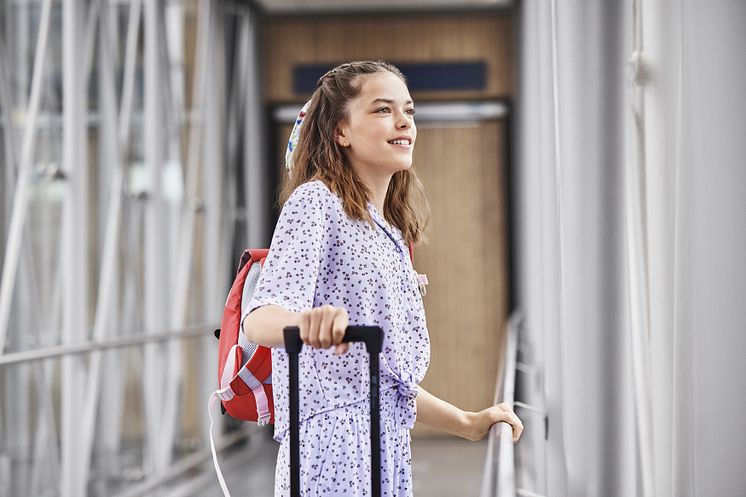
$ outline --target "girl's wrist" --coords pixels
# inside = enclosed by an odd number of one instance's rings
[[[461,429],[458,435],[463,438],[469,440],[473,440],[474,434],[474,429],[476,422],[476,417],[477,413],[468,411],[461,411]]]

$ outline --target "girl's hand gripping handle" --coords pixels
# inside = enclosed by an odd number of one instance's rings
[[[364,342],[369,354],[377,354],[381,352],[383,340],[383,332],[381,328],[377,326],[348,326],[341,341],[345,343],[354,342]],[[299,353],[303,345],[303,340],[301,339],[300,328],[297,326],[284,327],[284,339],[287,352],[292,353]]]

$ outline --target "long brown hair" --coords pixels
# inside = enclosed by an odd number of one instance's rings
[[[406,78],[396,66],[382,61],[361,61],[342,64],[329,71],[318,80],[302,125],[297,145],[293,153],[293,166],[291,175],[284,175],[279,201],[281,207],[297,187],[307,182],[318,179],[322,180],[330,190],[341,198],[345,212],[350,218],[368,221],[372,226],[373,222],[366,205],[372,196],[369,190],[357,176],[334,138],[335,128],[346,116],[348,102],[359,94],[362,85],[358,78],[368,75],[388,71],[396,75],[406,84]],[[425,231],[429,223],[430,209],[422,185],[413,168],[394,173],[389,184],[386,196],[383,215],[388,222],[399,228],[408,244],[425,240]]]

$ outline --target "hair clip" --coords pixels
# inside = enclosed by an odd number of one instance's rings
[[[285,157],[285,165],[289,176],[291,176],[293,165],[293,155],[298,143],[300,134],[301,127],[311,102],[310,99],[302,108],[295,122],[291,132],[287,146]]]

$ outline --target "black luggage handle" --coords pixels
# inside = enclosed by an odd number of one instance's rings
[[[371,491],[372,497],[381,497],[380,460],[380,408],[379,385],[379,355],[382,350],[383,336],[383,330],[377,326],[348,326],[342,342],[364,342],[370,357],[369,363],[370,369],[370,417],[371,425],[370,429],[371,447]],[[284,338],[285,348],[289,356],[289,366],[290,382],[289,403],[290,469],[291,497],[300,497],[299,399],[298,378],[299,374],[298,365],[298,356],[302,349],[303,343],[300,337],[300,329],[296,326],[284,327]]]
[[[377,326],[347,326],[342,342],[364,342],[369,354],[380,353],[382,350],[383,336],[383,332],[381,328]],[[300,332],[297,326],[284,327],[284,338],[285,348],[288,353],[300,353],[303,343],[300,337]]]

